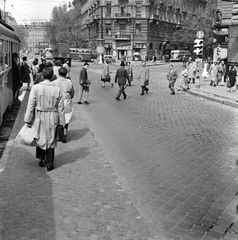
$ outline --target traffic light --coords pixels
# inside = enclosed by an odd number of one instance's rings
[[[193,52],[197,55],[203,55],[203,39],[198,39],[194,40],[194,42],[195,43]]]
[[[219,57],[221,53],[221,49],[220,45],[218,45],[217,50],[217,54]]]

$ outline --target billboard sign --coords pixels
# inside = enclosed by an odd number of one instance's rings
[[[39,48],[49,48],[49,42],[39,42]]]

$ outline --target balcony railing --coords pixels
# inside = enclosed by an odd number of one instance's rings
[[[150,18],[152,20],[160,20],[160,16],[155,14],[152,14]]]
[[[130,18],[131,17],[131,13],[115,13],[115,17],[118,18]]]
[[[115,35],[115,39],[120,40],[130,40],[130,37],[132,36],[128,35],[119,34]]]

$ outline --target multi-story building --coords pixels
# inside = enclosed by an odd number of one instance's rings
[[[238,29],[238,3],[223,0],[217,0],[216,5],[217,3],[217,11],[216,18],[214,21],[214,28],[215,26],[214,35],[216,41],[214,45],[214,52],[213,56],[214,60],[218,59],[219,58],[226,60],[228,57],[228,61],[229,61],[237,63],[238,61],[237,51],[238,47],[237,41]],[[233,48],[229,50],[229,46]]]
[[[95,48],[98,44],[103,44],[106,50],[106,54],[111,54],[120,59],[125,54],[130,60],[135,55],[139,53],[142,57],[156,55],[161,58],[165,51],[165,46],[168,42],[171,36],[181,22],[184,17],[185,19],[188,13],[197,14],[205,8],[207,0],[99,0],[74,0],[73,3],[74,6],[80,5],[81,12],[79,13],[81,16],[81,30],[84,36],[88,36],[87,41],[90,47]]]
[[[30,25],[27,26],[29,34],[28,38],[27,39],[28,46],[28,50],[35,51],[39,51],[40,47],[41,49],[41,44],[47,42],[47,41],[45,38],[46,31],[45,30],[45,24],[46,20],[42,19],[32,19]]]

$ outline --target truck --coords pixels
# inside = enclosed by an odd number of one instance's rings
[[[71,64],[70,49],[70,44],[66,43],[58,43],[53,49],[53,57],[55,61],[60,60],[63,64],[67,59],[68,61],[68,63],[71,68]]]

